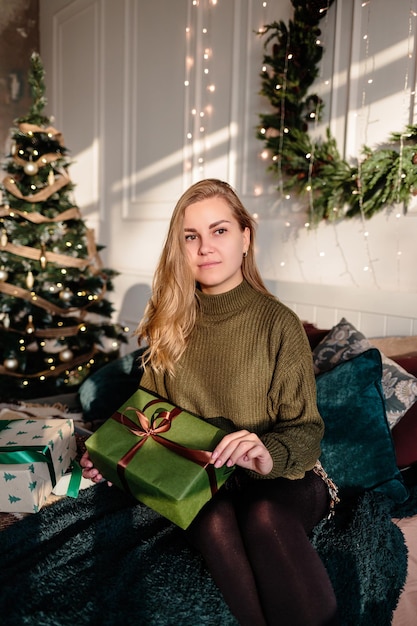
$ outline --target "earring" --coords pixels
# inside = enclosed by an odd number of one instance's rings
[[[243,253],[243,258],[246,258],[248,254],[248,252],[246,251],[244,252]]]

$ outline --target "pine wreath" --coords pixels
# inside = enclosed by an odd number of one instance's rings
[[[402,202],[405,212],[412,197],[417,194],[417,126],[409,125],[401,132],[393,132],[386,143],[377,149],[364,146],[362,150],[362,158],[352,165],[340,157],[335,139],[327,128],[325,138],[314,142],[309,134],[309,124],[320,119],[324,104],[319,96],[308,92],[319,73],[319,64],[323,55],[319,23],[335,0],[291,0],[294,10],[293,19],[286,24],[282,21],[267,24],[258,34],[265,37],[260,93],[268,99],[273,112],[260,114],[257,135],[273,158],[268,167],[279,179],[278,189],[283,193],[295,192],[300,196],[308,196],[307,209],[311,225],[318,225],[322,220],[333,221],[360,216],[367,219],[386,208]]]

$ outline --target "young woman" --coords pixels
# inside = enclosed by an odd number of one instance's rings
[[[212,453],[212,462],[216,467],[237,465],[237,469],[226,484],[203,509],[185,532],[193,546],[199,550],[231,610],[241,626],[326,626],[338,624],[336,601],[326,570],[309,540],[312,529],[330,511],[332,487],[318,463],[323,424],[316,405],[316,393],[310,348],[301,323],[295,314],[269,293],[263,283],[255,264],[254,222],[231,187],[225,182],[209,179],[196,183],[182,195],[173,213],[167,238],[154,278],[153,293],[137,332],[140,341],[146,341],[145,369],[141,385],[224,429],[227,433]],[[97,481],[103,478],[86,455],[82,461],[85,476]]]

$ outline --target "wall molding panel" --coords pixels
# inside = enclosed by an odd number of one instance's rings
[[[413,298],[417,290],[417,250],[414,230],[416,207],[405,217],[401,207],[392,207],[369,220],[345,220],[337,224],[322,224],[314,231],[306,227],[307,209],[301,198],[279,198],[277,179],[267,171],[267,160],[259,158],[264,146],[255,136],[260,113],[269,111],[269,103],[260,94],[264,39],[254,34],[266,24],[293,18],[293,3],[252,0],[174,0],[57,0],[40,2],[41,55],[46,69],[48,114],[53,115],[74,160],[70,173],[75,185],[75,200],[104,249],[103,262],[123,274],[115,284],[115,306],[127,321],[139,319],[166,233],[170,216],[177,199],[190,184],[206,176],[226,179],[236,188],[246,207],[258,219],[257,258],[263,278],[271,285],[285,285],[286,300],[297,309],[297,314],[325,322],[333,320],[344,310],[352,312],[362,324],[374,323],[381,332],[417,333]],[[314,90],[325,100],[324,119],[310,132],[319,138],[329,125],[341,155],[352,162],[360,157],[363,144],[381,146],[392,133],[416,122],[417,20],[410,12],[410,4],[385,0],[363,3],[352,0],[336,0],[320,25],[326,49]],[[365,291],[376,307],[369,312],[362,297]],[[398,310],[393,312],[391,302],[397,298]]]

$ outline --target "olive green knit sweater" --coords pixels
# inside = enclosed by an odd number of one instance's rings
[[[186,350],[176,367],[176,376],[157,374],[147,367],[140,384],[176,404],[228,430],[245,429],[257,433],[270,452],[274,462],[273,470],[266,478],[286,477],[299,478],[314,465],[320,454],[320,442],[323,432],[323,423],[316,406],[316,391],[310,347],[301,324],[295,313],[274,298],[259,293],[244,280],[238,287],[226,293],[212,296],[198,292],[202,308],[188,342]]]

